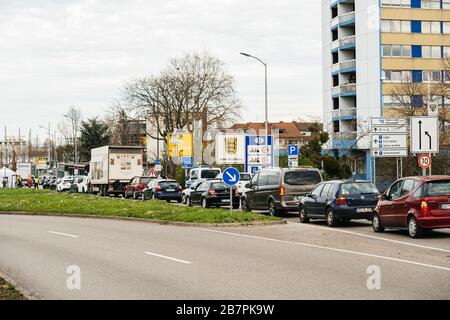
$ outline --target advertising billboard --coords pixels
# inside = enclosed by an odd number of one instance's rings
[[[193,150],[192,133],[174,132],[176,133],[169,133],[167,138],[168,144],[168,155],[170,158],[187,157],[193,157]]]
[[[245,151],[246,147],[245,138],[245,134],[232,134],[220,133],[216,135],[216,164],[245,164]]]

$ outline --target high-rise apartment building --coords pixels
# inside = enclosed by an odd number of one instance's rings
[[[434,96],[431,100],[429,94],[424,93],[428,89],[428,93],[436,85],[450,80],[450,73],[446,72],[445,56],[450,57],[450,0],[322,0],[323,64],[323,91],[324,125],[330,136],[330,142],[327,147],[328,151],[338,157],[349,155],[355,158],[354,169],[360,178],[371,179],[373,170],[370,152],[369,127],[370,117],[383,116],[397,116],[402,114],[401,110],[404,104],[410,104],[412,108],[421,107],[428,102],[450,108],[450,100],[443,96]],[[401,98],[401,92],[407,86],[413,89]]]

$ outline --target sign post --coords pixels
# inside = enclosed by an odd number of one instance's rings
[[[298,166],[298,162],[299,150],[298,145],[288,145],[288,166],[291,167],[296,167]]]
[[[430,168],[431,170],[432,159],[430,155],[426,154],[423,154],[419,156],[418,161],[419,166],[423,169],[422,175],[425,176],[426,174],[426,170]]]
[[[234,167],[230,167],[226,169],[225,169],[223,173],[223,179],[224,183],[230,186],[230,211],[232,214],[233,204],[233,186],[234,186],[238,183],[240,179],[240,175],[239,171],[235,168]]]

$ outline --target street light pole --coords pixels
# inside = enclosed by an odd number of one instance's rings
[[[49,123],[47,128],[43,126],[38,126],[41,128],[46,130],[48,134],[48,156],[49,166],[51,167],[51,135],[51,130],[50,123]]]
[[[263,61],[259,58],[249,54],[241,52],[240,54],[247,57],[255,59],[260,62],[264,66],[265,74],[265,129],[266,137],[265,141],[266,145],[266,161],[269,161],[269,144],[268,140],[269,136],[268,127],[268,80],[267,63]],[[272,168],[272,159],[270,159],[270,165]],[[272,141],[272,149],[273,147],[274,141]]]

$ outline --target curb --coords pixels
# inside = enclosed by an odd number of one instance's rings
[[[275,225],[282,225],[287,224],[287,219],[282,219],[278,221],[256,222],[228,223],[203,223],[185,222],[171,221],[151,219],[135,218],[131,217],[109,216],[93,215],[71,214],[64,214],[42,213],[20,212],[16,212],[12,211],[10,212],[0,212],[0,215],[11,215],[34,216],[47,216],[77,218],[96,219],[100,219],[122,221],[140,222],[164,225],[170,225],[186,227],[240,227],[244,226],[251,227],[270,226]]]
[[[17,280],[1,270],[0,271],[0,278],[2,278],[14,287],[16,291],[20,292],[27,300],[40,300],[37,298],[37,294],[33,293],[34,292],[29,291],[20,285],[18,280]]]

